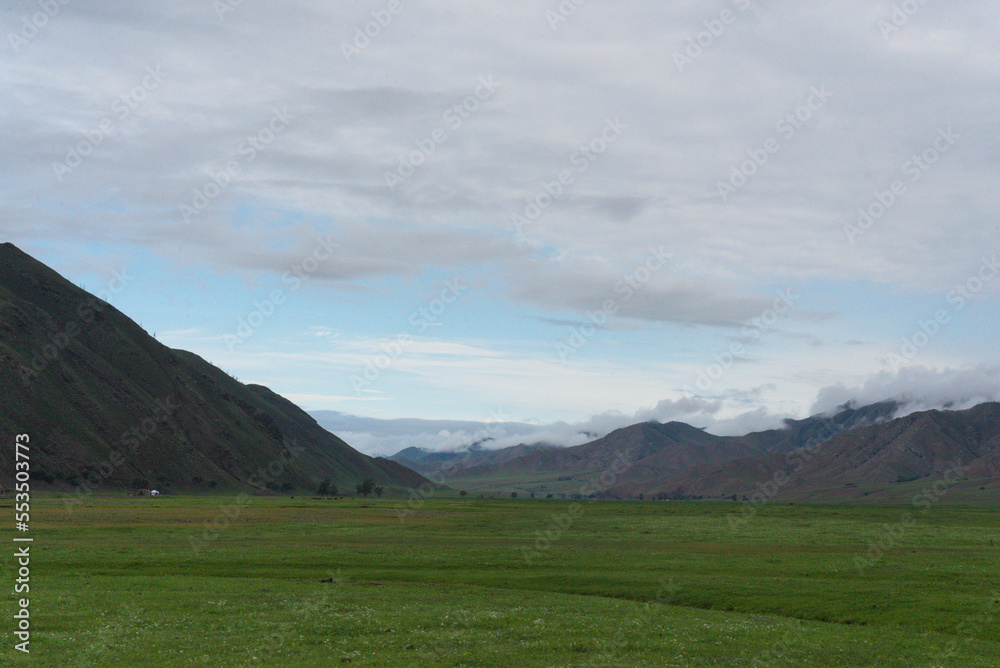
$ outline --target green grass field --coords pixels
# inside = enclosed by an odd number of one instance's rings
[[[11,530],[2,574],[8,590],[0,665],[104,666],[996,666],[1000,660],[1000,514],[992,508],[938,506],[899,531],[900,517],[913,507],[771,504],[735,531],[726,515],[738,512],[739,504],[718,502],[581,502],[571,515],[571,501],[433,499],[401,520],[398,500],[254,498],[242,508],[229,497],[104,497],[68,512],[56,499],[32,501],[31,655],[14,651],[15,565]],[[882,537],[873,562],[860,570],[856,562]],[[10,498],[0,504],[13,517]]]

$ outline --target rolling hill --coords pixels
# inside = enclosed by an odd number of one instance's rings
[[[81,485],[117,489],[151,485],[192,490],[235,487],[277,490],[312,489],[326,477],[345,490],[368,477],[389,491],[403,492],[425,482],[425,478],[393,461],[363,455],[326,430],[300,408],[261,385],[244,385],[193,353],[167,348],[112,306],[81,289],[7,242],[0,250],[0,442],[13,445],[16,434],[29,434],[33,482],[67,490]],[[12,446],[0,450],[0,484],[10,486],[14,469]]]

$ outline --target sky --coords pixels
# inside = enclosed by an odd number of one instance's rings
[[[912,407],[957,406],[1000,397],[997,327],[1000,304],[1000,187],[1000,40],[997,7],[986,0],[804,3],[755,0],[680,2],[569,0],[316,2],[236,0],[119,3],[42,0],[6,3],[0,14],[0,241],[10,241],[129,315],[165,344],[195,352],[244,381],[266,385],[308,410],[372,419],[350,437],[366,452],[385,451],[379,419],[529,424],[563,445],[643,419],[682,420],[724,435],[770,427],[852,401],[906,398]],[[442,445],[432,430],[421,443]]]

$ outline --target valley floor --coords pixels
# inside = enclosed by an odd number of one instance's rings
[[[4,559],[3,579],[11,584],[0,664],[43,666],[829,666],[993,666],[1000,654],[1000,512],[990,508],[938,506],[903,523],[904,506],[795,505],[772,503],[741,522],[740,504],[727,502],[622,502],[431,499],[415,510],[400,500],[254,498],[242,508],[225,497],[128,498],[107,496],[69,510],[55,498],[34,498],[31,586],[31,655],[13,651],[14,559]],[[11,502],[0,503],[12,517]]]

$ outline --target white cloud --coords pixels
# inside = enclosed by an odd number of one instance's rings
[[[134,254],[163,262],[163,284],[129,287],[129,314],[147,323],[158,316],[164,290],[182,302],[182,279],[199,274],[216,306],[159,329],[173,343],[188,343],[246,377],[248,370],[315,404],[349,396],[343,380],[372,354],[370,345],[393,340],[403,319],[442,274],[467,272],[482,283],[475,300],[490,307],[431,324],[434,332],[392,367],[412,383],[380,387],[385,397],[413,407],[432,394],[437,406],[500,405],[515,400],[571,422],[612,409],[630,417],[662,396],[672,400],[655,411],[731,431],[802,413],[819,388],[823,407],[857,387],[873,396],[894,388],[863,384],[879,352],[894,344],[913,316],[905,307],[944,295],[1000,248],[996,181],[997,21],[993,5],[982,0],[924,4],[901,30],[884,39],[876,23],[892,12],[892,2],[752,3],[585,3],[554,31],[545,17],[551,0],[464,4],[413,0],[359,53],[345,59],[342,47],[371,18],[372,4],[304,0],[275,4],[244,2],[220,18],[209,1],[183,0],[169,3],[69,3],[28,44],[0,50],[4,160],[0,161],[0,214],[4,236],[29,251],[66,259],[63,269],[96,272]],[[237,353],[215,350],[244,305],[219,286],[233,275],[253,286],[273,282],[302,263],[329,236],[338,250],[309,274],[310,287],[327,299],[299,296],[282,318],[317,316],[295,325],[329,346],[305,350],[263,331]],[[720,330],[729,335],[772,305],[775,290],[788,284],[804,295],[768,343],[748,351],[713,391],[750,392],[768,383],[777,389],[720,406],[684,406],[678,392],[714,359]],[[552,356],[554,338],[528,328],[518,346],[493,331],[490,308],[525,319],[580,320],[610,299],[616,304],[615,342],[594,340],[580,358],[561,365]],[[997,362],[990,334],[967,310],[921,361],[941,366]],[[738,18],[681,72],[673,59],[726,5]],[[651,246],[671,253],[670,261],[627,297],[615,287],[642,267]],[[898,181],[906,188],[852,243],[844,229]],[[771,140],[778,146],[724,202],[717,189]],[[911,166],[948,127],[958,138],[917,173]],[[404,182],[390,189],[384,177],[403,158],[415,166]],[[830,91],[829,99],[789,126],[817,87]],[[197,190],[208,200],[188,225],[180,215]],[[5,10],[12,27],[38,4],[22,0]],[[878,305],[854,303],[860,285],[887,297]],[[998,289],[992,284],[977,297],[976,308],[992,308]],[[519,237],[512,217],[539,206]],[[484,76],[500,83],[489,95],[475,96]],[[83,154],[67,174],[53,170],[75,152]],[[372,318],[371,304],[384,301],[393,312]],[[279,132],[268,125],[276,112],[290,119]],[[866,341],[849,352],[831,341]],[[552,438],[573,439],[573,425]],[[605,137],[609,119],[622,129]],[[163,73],[154,87],[148,67]],[[107,263],[80,260],[93,252]]]
[[[1000,400],[1000,366],[981,364],[963,368],[930,368],[923,366],[904,367],[895,372],[883,371],[870,378],[861,386],[848,387],[838,384],[824,388],[820,391],[812,408],[812,413],[827,413],[848,402],[861,406],[888,400],[899,401],[902,405],[898,416],[921,410],[946,408],[958,410],[981,403]]]

